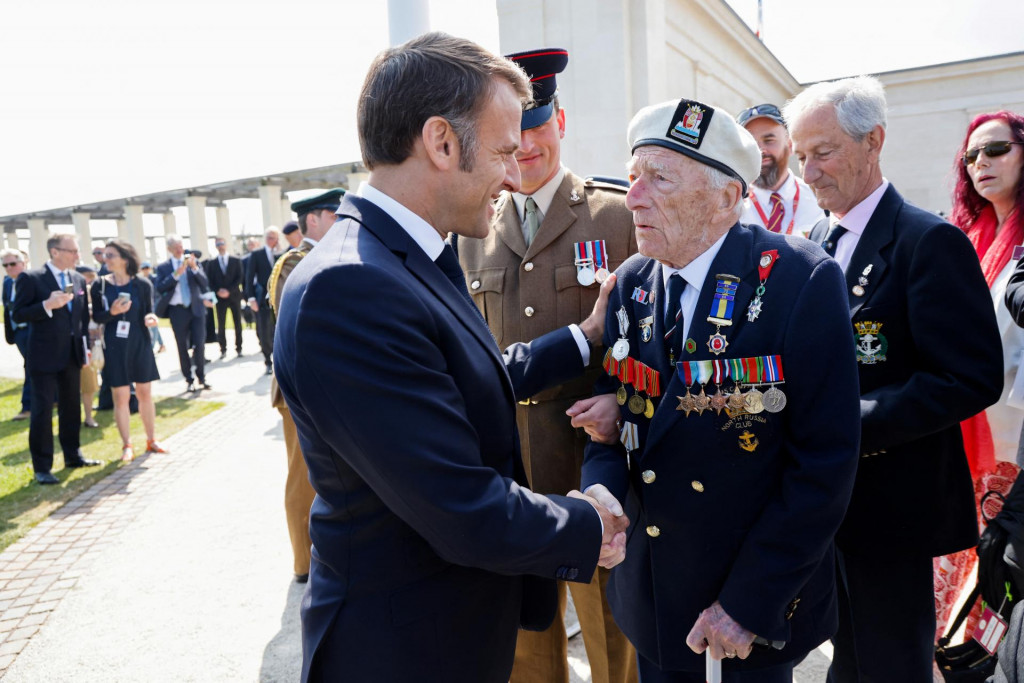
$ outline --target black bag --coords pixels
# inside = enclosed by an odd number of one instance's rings
[[[995,656],[988,653],[977,641],[970,639],[965,643],[949,647],[950,640],[958,630],[973,608],[982,591],[980,583],[974,589],[943,637],[939,639],[935,654],[935,660],[940,672],[947,683],[983,683],[994,673],[997,660]]]

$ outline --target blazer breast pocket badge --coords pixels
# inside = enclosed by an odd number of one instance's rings
[[[881,333],[882,323],[870,321],[854,322],[856,334],[856,356],[859,363],[866,365],[873,365],[885,361],[888,347],[887,338]]]

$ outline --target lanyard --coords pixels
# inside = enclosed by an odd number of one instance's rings
[[[799,183],[795,183],[795,192],[793,202],[792,213],[790,222],[784,234],[791,234],[794,226],[800,195],[800,188]],[[755,192],[752,189],[750,193],[752,202],[762,220],[764,226],[768,226],[768,219],[758,200]]]

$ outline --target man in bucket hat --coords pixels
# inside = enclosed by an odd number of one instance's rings
[[[586,453],[581,486],[599,501],[621,500],[632,522],[625,562],[612,572],[608,596],[617,622],[637,649],[641,681],[704,681],[704,651],[724,661],[724,681],[791,681],[794,663],[832,634],[836,626],[836,594],[832,538],[847,506],[857,462],[859,409],[856,368],[839,267],[815,244],[738,223],[749,183],[759,176],[760,156],[755,140],[727,111],[686,98],[641,109],[629,126],[631,188],[627,194],[640,252],[620,266],[609,304],[604,343],[610,349],[597,393],[618,392],[622,440],[617,444],[591,443]]]

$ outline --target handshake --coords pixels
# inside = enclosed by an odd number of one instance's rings
[[[629,524],[629,520],[616,498],[602,484],[596,484],[589,487],[586,494],[574,490],[568,493],[569,497],[586,500],[596,509],[600,516],[603,526],[603,533],[602,542],[598,565],[605,568],[610,569],[623,561],[625,556],[626,530]]]

